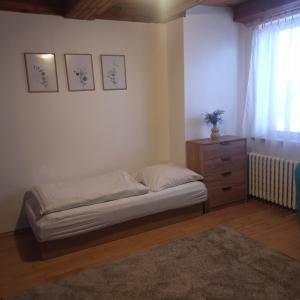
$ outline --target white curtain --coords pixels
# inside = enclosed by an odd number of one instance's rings
[[[300,15],[290,17],[270,22],[257,26],[254,30],[253,35],[251,57],[247,93],[243,123],[243,131],[245,136],[260,139],[264,139],[267,141],[290,143],[300,143]]]

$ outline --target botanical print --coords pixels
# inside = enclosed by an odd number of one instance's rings
[[[101,55],[102,76],[103,82],[103,89],[106,90],[120,90],[127,89],[126,77],[125,62],[125,56],[123,55]]]
[[[119,87],[118,86],[119,81],[118,78],[118,71],[119,67],[118,63],[114,60],[112,64],[113,64],[112,68],[109,70],[108,71],[107,78],[109,78],[109,79],[115,88]]]
[[[65,59],[67,71],[67,75],[69,91],[82,91],[93,90],[95,89],[94,84],[92,57],[90,54],[65,54]]]
[[[77,77],[82,86],[83,89],[87,84],[88,81],[87,72],[80,68],[77,68],[77,69],[73,71]]]
[[[41,85],[43,85],[46,89],[48,86],[48,75],[47,75],[45,70],[40,67],[36,65],[34,65],[33,68],[38,72],[40,77],[40,81]]]
[[[28,92],[58,92],[58,83],[57,78],[55,58],[55,54],[49,53],[24,53],[26,72],[27,80]]]

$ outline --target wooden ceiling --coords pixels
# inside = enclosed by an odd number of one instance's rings
[[[30,13],[59,15],[66,18],[82,19],[87,20],[101,19],[157,23],[165,23],[176,18],[185,16],[186,10],[198,5],[228,6],[233,8],[235,21],[245,23],[258,22],[284,14],[298,12],[300,11],[300,0],[0,0],[0,10]]]
[[[244,0],[0,0],[0,10],[14,11],[18,12],[44,14],[59,15],[68,18],[82,19],[86,20],[103,19],[127,21],[147,22],[156,23],[164,23],[185,15],[186,10],[199,4],[206,5],[227,6],[231,7],[246,1]]]
[[[234,20],[238,22],[245,23],[262,22],[271,18],[277,17],[282,15],[286,15],[300,12],[300,0],[251,0],[253,1],[248,1],[235,6],[234,11]]]

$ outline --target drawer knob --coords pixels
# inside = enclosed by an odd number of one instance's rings
[[[221,174],[223,177],[227,177],[232,175],[232,172],[228,171],[230,172],[225,172]]]
[[[230,156],[225,156],[220,159],[224,162],[227,161],[231,161],[232,159],[232,157]]]
[[[232,190],[232,186],[230,186],[226,187],[222,188],[222,189],[224,192]]]
[[[225,142],[220,142],[221,145],[226,146],[231,144],[231,142],[229,141],[223,141]]]

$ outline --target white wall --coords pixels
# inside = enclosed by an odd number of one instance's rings
[[[123,168],[130,171],[147,164],[162,161],[169,160],[169,130],[167,88],[166,47],[164,25],[103,21],[86,21],[70,20],[59,17],[0,12],[0,39],[1,43],[0,54],[1,67],[0,78],[0,159],[0,232],[5,232],[24,225],[24,219],[19,220],[23,195],[33,184],[83,176],[117,168]],[[58,71],[59,93],[27,93],[26,79],[23,52],[55,52]],[[68,92],[63,53],[93,53],[93,59],[96,90],[91,92]],[[126,54],[128,91],[102,91],[99,58],[99,54]]]
[[[236,134],[240,125],[238,122],[238,110],[241,92],[239,87],[240,59],[240,24],[233,22],[231,10],[226,8],[203,6],[198,6],[188,11],[187,16],[184,21],[184,62],[185,84],[185,136],[187,140],[208,137],[210,133],[210,129],[203,122],[203,113],[219,109],[225,110],[225,121],[221,129],[223,134]]]
[[[244,55],[245,40],[240,38],[245,34],[242,25],[233,23],[230,9],[199,6],[189,11],[186,19],[178,19],[165,25],[107,21],[86,21],[65,19],[58,17],[0,12],[0,57],[2,70],[0,74],[0,159],[0,233],[24,226],[24,217],[20,215],[24,193],[35,183],[48,182],[84,176],[118,168],[123,168],[131,171],[148,164],[170,160],[185,165],[185,140],[209,136],[209,129],[202,122],[201,114],[218,108],[226,110],[223,133],[235,134],[240,126],[239,115],[243,105],[240,101],[246,88],[240,85],[239,76],[246,76],[243,70],[246,61]],[[58,71],[59,93],[28,94],[23,52],[55,52]],[[63,53],[93,53],[96,90],[91,92],[68,92]],[[102,91],[99,54],[126,54],[128,91]]]
[[[184,95],[184,20],[181,18],[167,24],[167,39],[168,85],[169,112],[170,126],[170,157],[172,161],[182,165],[185,165],[185,129],[184,100],[185,102]]]

